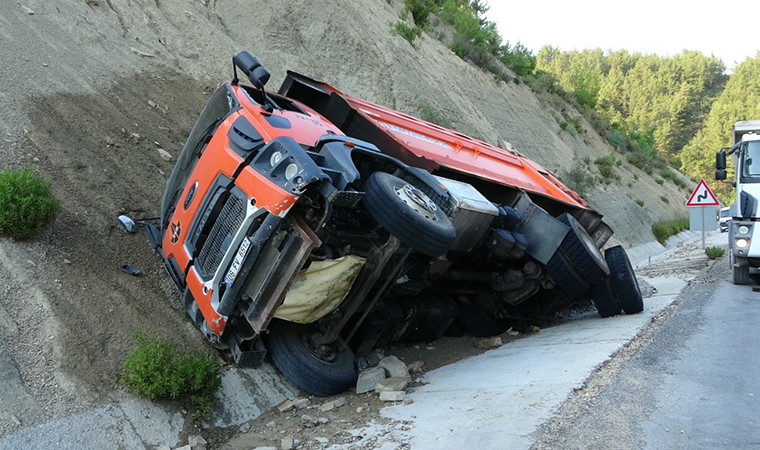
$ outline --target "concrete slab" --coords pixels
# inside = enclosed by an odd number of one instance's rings
[[[672,302],[687,282],[680,280],[651,279],[651,283],[658,289],[658,293],[645,301],[645,311],[635,315],[625,315],[604,319],[595,314],[589,314],[507,345],[430,372],[425,375],[430,384],[415,390],[409,396],[414,402],[410,405],[389,407],[380,411],[387,418],[412,422],[412,427],[405,437],[414,450],[449,448],[529,448],[533,443],[529,435],[548,419],[574,389],[581,387],[591,371],[608,359],[650,322],[651,318]]]

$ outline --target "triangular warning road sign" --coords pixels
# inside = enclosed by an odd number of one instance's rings
[[[704,180],[702,178],[697,185],[686,204],[687,207],[716,206],[719,206],[719,202]]]

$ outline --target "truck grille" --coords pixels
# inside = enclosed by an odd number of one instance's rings
[[[217,218],[202,249],[196,260],[196,264],[203,275],[208,276],[212,275],[216,272],[235,235],[241,226],[245,217],[244,206],[244,201],[240,198],[234,195],[230,195],[226,203]]]

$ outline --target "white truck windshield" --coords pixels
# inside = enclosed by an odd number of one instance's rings
[[[742,178],[760,178],[760,141],[751,141],[747,143],[747,149],[743,157],[742,170]]]

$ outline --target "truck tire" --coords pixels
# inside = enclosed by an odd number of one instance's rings
[[[623,311],[627,314],[634,314],[642,312],[644,308],[643,299],[636,276],[626,252],[620,245],[606,249],[605,254],[605,258],[609,267],[610,273],[610,281],[618,302]]]
[[[356,382],[357,374],[355,358],[350,348],[334,348],[332,354],[328,357],[321,355],[312,348],[309,341],[317,329],[312,325],[303,325],[275,319],[270,326],[270,331],[265,340],[271,358],[275,365],[285,377],[302,389],[317,396],[324,397],[335,395],[344,392]]]
[[[575,218],[567,213],[564,213],[556,219],[571,228],[561,244],[559,250],[563,252],[572,265],[586,281],[592,285],[600,284],[609,276],[610,272],[604,257],[597,247],[593,240],[586,231]]]
[[[590,293],[593,302],[597,310],[599,315],[603,318],[619,315],[621,311],[621,307],[618,302],[615,296],[610,277],[605,282],[592,286]]]
[[[430,256],[439,256],[450,249],[456,238],[456,229],[445,213],[425,194],[404,180],[384,172],[375,172],[364,183],[365,196],[363,202],[366,209],[379,225],[412,249]]]
[[[547,272],[559,288],[571,297],[577,297],[587,292],[590,286],[588,282],[580,276],[564,253],[560,248],[555,253],[546,265]]]
[[[747,285],[749,282],[749,264],[745,262],[738,262],[735,257],[731,254],[730,260],[732,268],[732,276],[733,284],[738,285]]]

